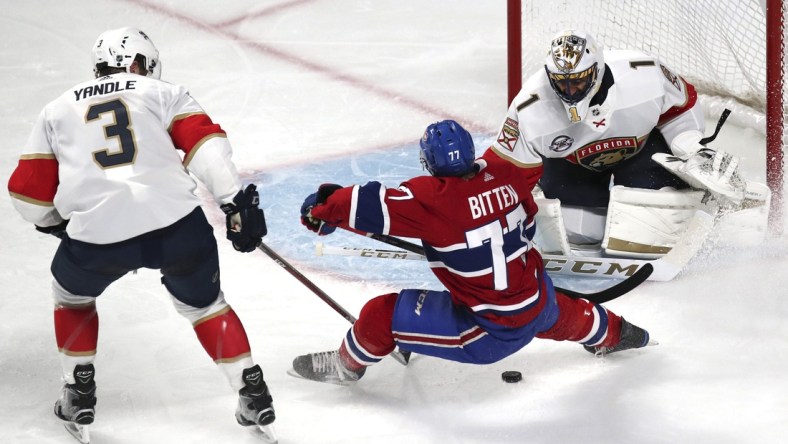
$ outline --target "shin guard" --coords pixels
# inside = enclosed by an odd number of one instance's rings
[[[596,304],[584,299],[574,299],[556,291],[556,295],[559,311],[559,316],[555,324],[549,329],[536,335],[540,338],[560,341],[567,340],[591,346],[608,346],[619,343],[620,338],[621,318],[601,305]]]
[[[362,366],[368,366],[376,363],[392,352],[395,348],[394,338],[391,329],[393,315],[398,295],[395,292],[373,298],[364,305],[357,320],[347,334],[340,348],[340,356],[351,370],[357,370]]]
[[[97,346],[99,322],[95,304],[81,307],[57,306],[54,313],[55,334],[58,348],[61,353],[75,355],[95,355]]]
[[[236,361],[251,355],[249,342],[244,328],[240,320],[231,307],[227,306],[220,311],[195,322],[194,329],[201,344],[210,357],[217,363]]]
[[[76,365],[84,365],[92,363],[96,354],[98,336],[99,322],[95,303],[77,307],[58,305],[54,311],[54,322],[57,347],[60,353],[65,383],[75,384],[73,372]]]

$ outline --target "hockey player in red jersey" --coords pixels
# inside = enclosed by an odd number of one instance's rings
[[[244,426],[267,426],[275,420],[272,399],[259,366],[253,362],[246,332],[238,316],[226,301],[220,286],[218,250],[213,231],[201,208],[190,173],[200,179],[226,213],[229,240],[238,251],[253,252],[267,229],[254,184],[243,188],[231,158],[231,147],[222,128],[214,123],[184,87],[160,81],[161,65],[158,51],[145,33],[131,27],[102,32],[93,48],[95,79],[74,86],[42,110],[7,186],[16,209],[39,230],[62,239],[52,262],[55,334],[63,366],[64,388],[54,410],[72,432],[85,433],[95,414],[94,362],[99,327],[96,300],[112,282],[141,267],[161,270],[162,281],[178,312],[192,324],[198,340],[240,396],[235,419]]]
[[[552,37],[543,69],[529,77],[511,104],[493,148],[503,157],[525,164],[543,164],[544,172],[540,180],[538,228],[535,241],[542,252],[565,254],[582,251],[584,255],[602,254],[646,258],[658,257],[670,250],[686,227],[687,222],[696,210],[708,208],[704,198],[708,191],[729,213],[724,221],[736,226],[735,235],[726,238],[726,242],[756,243],[762,240],[768,211],[769,193],[765,185],[746,183],[738,173],[736,157],[702,144],[705,121],[695,88],[656,58],[638,51],[624,50],[604,50],[588,32],[568,29]],[[744,198],[750,199],[744,214],[738,211]]]
[[[430,268],[445,287],[445,291],[409,289],[376,297],[367,302],[337,350],[299,356],[294,360],[292,372],[301,377],[322,382],[343,383],[357,381],[369,366],[378,362],[398,347],[403,350],[465,363],[486,364],[498,361],[522,348],[535,337],[579,342],[592,352],[613,352],[646,346],[649,341],[649,334],[601,306],[582,299],[574,299],[554,290],[550,277],[545,272],[540,254],[532,245],[536,207],[531,192],[542,171],[542,166],[517,164],[490,149],[476,160],[472,137],[457,123],[448,119],[428,126],[420,143],[422,162],[431,175],[406,180],[398,188],[388,188],[378,182],[346,187],[326,183],[306,199],[302,208],[302,222],[311,230],[325,236],[338,227],[352,230],[421,239]]]

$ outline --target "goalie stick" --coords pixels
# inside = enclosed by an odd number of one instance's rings
[[[256,247],[272,259],[279,265],[320,298],[352,324],[356,322],[356,318],[315,284],[296,269],[276,252],[264,243],[262,242]],[[410,356],[410,352],[395,350],[390,354],[393,358],[403,365],[407,366]]]
[[[671,250],[661,258],[652,260],[605,257],[585,257],[542,254],[546,271],[551,274],[585,277],[624,279],[631,277],[648,263],[654,270],[647,280],[658,281],[668,281],[675,278],[700,249],[711,232],[715,215],[702,210],[697,210],[690,220],[686,231]],[[358,233],[368,237],[404,250],[404,251],[346,248],[334,247],[318,244],[318,254],[333,254],[394,259],[423,259],[425,250],[420,245],[392,236],[370,233]]]
[[[627,293],[648,279],[655,269],[650,261],[640,261],[644,263],[620,282],[606,289],[593,293],[583,293],[558,287],[554,288],[572,298],[583,298],[595,303],[601,304],[610,301]],[[316,248],[316,255],[325,255],[358,256],[362,257],[393,259],[414,260],[424,260],[426,256],[410,251],[380,250],[367,248],[345,247],[336,247],[317,243]],[[415,251],[421,247],[398,238],[394,238],[410,245]]]

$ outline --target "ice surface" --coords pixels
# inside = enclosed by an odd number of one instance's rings
[[[162,1],[125,0],[65,2],[33,0],[6,5],[0,18],[2,33],[0,179],[6,183],[38,111],[52,98],[91,75],[89,50],[99,32],[129,24],[146,30],[161,51],[164,80],[184,84],[229,135],[245,181],[259,183],[270,232],[266,242],[354,314],[369,297],[411,286],[437,286],[420,262],[313,256],[314,242],[357,246],[378,245],[346,232],[319,239],[299,226],[298,209],[304,197],[323,182],[360,183],[375,179],[390,185],[421,172],[414,149],[426,124],[448,117],[465,123],[480,146],[496,131],[506,109],[505,3],[468,0],[429,2],[412,0]],[[261,364],[275,400],[280,444],[345,443],[777,443],[788,434],[788,275],[788,250],[784,236],[758,248],[740,249],[719,245],[707,249],[673,282],[647,284],[607,307],[649,330],[661,345],[597,360],[574,344],[537,341],[500,363],[474,367],[418,356],[406,368],[387,358],[353,388],[325,385],[293,378],[285,373],[295,355],[336,348],[350,324],[262,253],[238,254],[223,239],[223,217],[210,201],[205,201],[220,244],[224,293],[247,327],[255,359]],[[233,414],[237,398],[201,348],[189,323],[176,313],[155,272],[143,270],[116,283],[98,301],[101,323],[97,367],[98,401],[96,422],[90,427],[93,443],[259,443],[256,436],[236,425]],[[0,199],[4,230],[0,242],[0,443],[68,443],[72,441],[51,411],[60,386],[60,368],[53,334],[49,263],[57,243],[20,220],[8,199]],[[743,155],[751,177],[762,177],[763,140],[752,132],[725,126],[718,141]],[[502,370],[521,370],[524,381],[514,385],[500,381]]]

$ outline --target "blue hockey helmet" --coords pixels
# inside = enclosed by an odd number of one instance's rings
[[[420,142],[420,159],[425,168],[434,176],[462,176],[472,171],[475,158],[475,149],[471,135],[458,123],[452,120],[445,120],[428,125]]]

